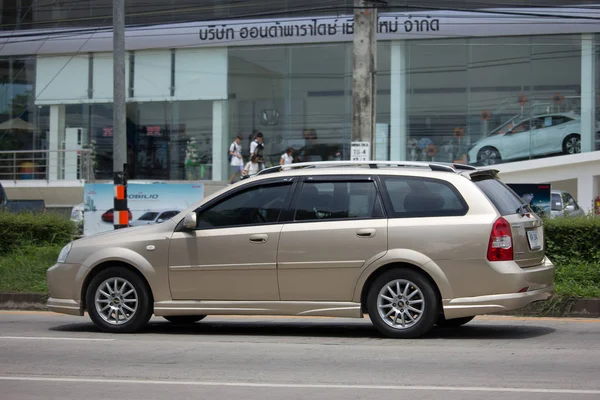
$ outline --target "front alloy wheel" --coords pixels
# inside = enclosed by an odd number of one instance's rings
[[[91,319],[98,328],[105,332],[116,333],[137,332],[149,321],[153,311],[153,302],[151,293],[145,280],[138,274],[128,269],[120,267],[111,267],[99,272],[91,281],[86,292],[86,307]]]
[[[499,152],[495,148],[489,147],[485,147],[478,152],[477,160],[481,165],[488,166],[497,164],[501,159]]]
[[[107,323],[114,325],[120,325],[129,322],[135,315],[138,305],[138,296],[136,291],[130,282],[122,278],[116,277],[111,277],[102,282],[96,290],[95,299],[95,308],[101,318]]]

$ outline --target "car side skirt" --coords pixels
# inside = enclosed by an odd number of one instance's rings
[[[154,314],[158,316],[185,315],[280,315],[303,316],[320,316],[354,318],[362,318],[363,316],[360,303],[350,302],[313,302],[291,301],[188,301],[168,301],[154,302]]]

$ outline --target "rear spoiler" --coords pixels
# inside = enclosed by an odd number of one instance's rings
[[[466,173],[470,178],[473,182],[489,179],[498,179],[499,170],[493,169],[478,169],[478,170]]]

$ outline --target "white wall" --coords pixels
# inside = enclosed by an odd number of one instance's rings
[[[507,183],[552,183],[554,188],[560,189],[565,188],[575,197],[580,207],[587,212],[592,210],[593,199],[600,194],[600,151],[590,153],[562,156],[497,165],[492,167],[500,172],[500,178]]]

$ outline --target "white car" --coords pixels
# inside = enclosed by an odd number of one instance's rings
[[[468,152],[470,163],[480,165],[493,165],[503,160],[525,159],[531,156],[539,156],[556,153],[571,154],[581,153],[581,118],[578,114],[570,112],[541,115],[530,118],[524,118],[517,122],[513,127],[502,133],[502,131],[482,139],[473,144]]]
[[[161,223],[172,218],[181,212],[180,210],[170,209],[166,209],[164,210],[155,210],[149,211],[145,213],[140,217],[136,220],[130,222],[129,226],[138,226],[154,224]]]

